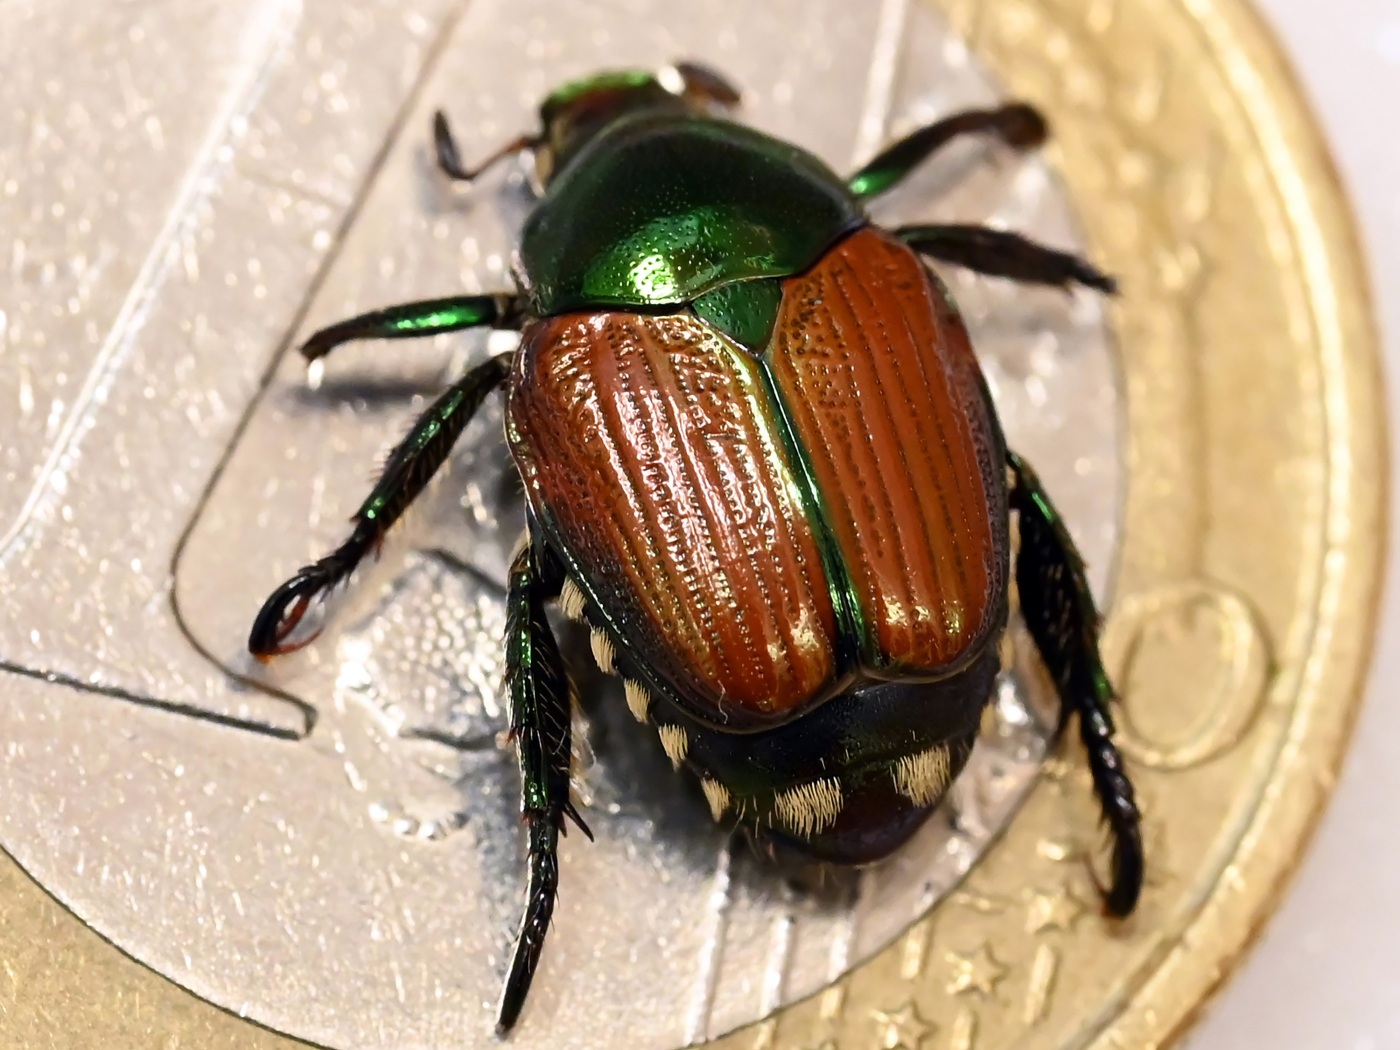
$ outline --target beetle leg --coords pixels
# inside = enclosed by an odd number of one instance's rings
[[[486,397],[507,376],[510,358],[504,355],[492,358],[472,370],[440,397],[420,417],[406,438],[394,449],[370,495],[353,516],[354,528],[350,537],[331,554],[303,568],[269,597],[254,620],[248,643],[250,652],[262,660],[300,648],[311,639],[288,643],[286,639],[308,609],[312,598],[329,590],[347,578],[366,555],[377,548],[384,535],[410,505],[450,453],[452,447]]]
[[[572,819],[591,840],[591,834],[570,802],[571,728],[570,686],[563,660],[544,611],[545,602],[559,593],[563,573],[542,573],[539,551],[527,543],[515,558],[510,571],[507,604],[505,681],[511,712],[511,726],[521,777],[521,815],[528,827],[529,853],[526,904],[499,1006],[497,1029],[502,1035],[516,1023],[536,970],[557,896],[558,878],[557,844],[566,818]]]
[[[317,331],[303,345],[300,352],[308,362],[314,362],[345,342],[363,339],[391,339],[423,337],[480,327],[510,330],[518,330],[523,324],[525,313],[523,298],[514,292],[483,295],[463,296],[404,303],[350,318]]]
[[[1048,131],[1045,119],[1034,107],[1023,103],[1012,103],[993,110],[971,110],[955,114],[913,132],[884,150],[848,180],[849,187],[859,199],[869,200],[891,189],[921,163],[950,142],[971,134],[990,134],[1017,149],[1034,149],[1045,140]]]
[[[687,61],[679,61],[669,68],[680,78],[683,95],[696,102],[712,104],[727,110],[738,106],[741,101],[740,91],[718,71],[698,63]]]
[[[494,163],[508,156],[540,145],[538,136],[522,135],[506,144],[484,160],[475,169],[467,169],[462,163],[459,150],[444,113],[439,110],[434,112],[433,127],[436,158],[440,169],[454,181],[471,182]]]
[[[1080,557],[1064,525],[1032,469],[1015,452],[1008,452],[1008,462],[1016,478],[1010,495],[1011,507],[1018,512],[1020,541],[1015,574],[1023,616],[1059,694],[1062,703],[1061,730],[1072,713],[1078,715],[1081,738],[1087,750],[1095,790],[1113,838],[1112,883],[1105,893],[1105,905],[1112,914],[1124,917],[1135,908],[1143,885],[1144,863],[1139,814],[1132,785],[1113,740],[1114,726],[1111,710],[1114,694],[1098,650],[1099,619]]]
[[[1017,234],[984,226],[949,224],[904,226],[893,231],[895,236],[926,257],[962,266],[980,273],[1025,282],[1067,287],[1074,282],[1112,295],[1118,291],[1116,281],[1076,255],[1049,248]]]

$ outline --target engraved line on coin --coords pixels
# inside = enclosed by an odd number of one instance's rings
[[[237,729],[282,740],[299,740],[306,734],[266,723],[224,714],[111,686],[107,686],[79,679],[65,673],[39,670],[0,659],[0,671],[71,688],[75,690],[125,702],[134,705],[178,715],[220,726]],[[298,709],[307,707],[302,702],[293,700]]]
[[[702,943],[685,1035],[687,1046],[707,1037],[709,1020],[713,1010],[719,975],[719,966],[727,924],[728,911],[732,900],[731,868],[733,845],[732,839],[726,841],[719,851],[710,893],[707,899],[704,921],[707,930]]]
[[[95,409],[103,403],[134,348],[135,342],[180,254],[178,249],[198,222],[201,209],[220,186],[229,169],[230,144],[239,140],[300,20],[301,0],[268,0],[250,16],[244,59],[235,67],[234,80],[181,182],[174,202],[154,240],[81,387],[14,523],[0,539],[0,567],[31,543],[50,517],[52,500],[65,492],[67,474],[76,463],[82,441],[95,425]]]
[[[910,0],[882,0],[868,72],[865,96],[851,161],[853,166],[858,167],[870,159],[882,145],[893,100],[895,79],[898,70]]]
[[[494,594],[503,601],[507,595],[508,589],[503,583],[479,567],[464,559],[454,552],[443,547],[425,547],[417,549],[420,555],[439,562],[443,567],[452,572],[464,576]]]
[[[785,978],[792,948],[795,920],[794,916],[789,909],[776,917],[773,923],[770,935],[770,944],[760,1002],[760,1012],[764,1015],[770,1014],[781,1004]]]
[[[856,941],[861,913],[861,905],[869,899],[868,889],[870,877],[868,869],[857,873],[853,902],[832,932],[828,955],[827,981],[831,984],[822,994],[820,1013],[823,1018],[830,1021],[839,1017],[844,1007],[844,986],[837,982],[849,969],[851,950]]]
[[[833,933],[829,948],[827,978],[829,985],[822,994],[819,1012],[823,1019],[830,1021],[839,1017],[844,1009],[844,984],[839,982],[840,977],[845,973],[849,963],[850,950],[854,939],[855,925],[854,907]]]
[[[346,208],[326,250],[282,338],[259,379],[257,389],[247,403],[229,441],[210,475],[171,556],[170,579],[178,579],[181,562],[191,537],[250,422],[274,380],[283,359],[339,257],[349,231],[360,216],[383,169],[445,52],[469,4],[459,1],[444,18],[440,29],[426,49],[417,74],[390,122],[382,142],[372,158],[350,205]],[[237,682],[294,705],[306,715],[306,725],[300,736],[308,736],[314,730],[317,712],[314,706],[264,680],[249,676],[225,665],[192,631],[180,606],[177,586],[170,586],[170,606],[177,625],[191,646],[202,656]]]

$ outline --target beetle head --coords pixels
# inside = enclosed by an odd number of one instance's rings
[[[548,186],[553,177],[591,140],[616,121],[639,113],[666,112],[702,114],[732,109],[740,101],[739,91],[717,72],[695,63],[681,62],[654,72],[638,70],[605,72],[564,85],[550,94],[540,106],[541,131],[535,143],[536,172],[540,186]]]

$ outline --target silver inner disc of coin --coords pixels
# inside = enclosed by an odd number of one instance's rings
[[[91,96],[93,148],[114,164],[78,166],[65,183],[36,145],[6,159],[24,194],[0,203],[0,227],[20,232],[17,277],[40,308],[0,329],[0,402],[21,407],[0,416],[0,646],[7,699],[0,707],[0,841],[44,886],[125,951],[199,995],[262,1024],[334,1048],[494,1047],[493,1012],[522,902],[524,846],[501,687],[504,565],[523,522],[519,484],[502,443],[499,400],[491,401],[409,521],[324,613],[324,632],[311,647],[262,671],[243,652],[250,619],[272,587],[341,540],[377,462],[438,390],[512,337],[475,334],[338,349],[315,386],[287,345],[333,319],[399,301],[508,287],[511,244],[532,200],[524,164],[503,164],[467,191],[451,187],[431,164],[430,113],[447,110],[468,163],[535,124],[533,108],[550,87],[596,70],[698,59],[744,89],[743,120],[809,148],[845,172],[909,129],[1001,94],[934,11],[910,0],[699,0],[682,6],[651,0],[418,0],[395,7],[366,0],[207,0],[174,14],[153,3],[138,38],[125,20],[106,28],[137,55],[138,120],[118,120],[101,107],[122,94],[99,75],[72,88]],[[583,701],[576,787],[598,841],[564,841],[560,906],[513,1048],[665,1050],[715,1037],[812,993],[880,949],[953,888],[1010,819],[1040,770],[1054,713],[1020,633],[971,764],[930,824],[892,859],[815,891],[791,888],[711,821],[697,785],[671,770],[651,730],[629,719],[618,684],[592,669],[585,639],[562,630]],[[1036,464],[1079,541],[1102,599],[1119,537],[1122,396],[1100,301],[943,270],[970,326],[1011,443]],[[1064,191],[1043,159],[970,142],[927,166],[873,209],[877,222],[986,221],[1066,248],[1083,244]],[[68,40],[63,1],[33,27],[15,69],[38,71]],[[37,73],[14,78],[37,116],[71,122]],[[57,184],[71,200],[92,196],[83,226],[43,207]],[[76,276],[32,261],[78,254],[96,269]],[[63,309],[73,280],[88,290]]]

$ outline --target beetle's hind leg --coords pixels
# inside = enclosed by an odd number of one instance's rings
[[[1024,103],[1012,103],[992,110],[971,110],[958,113],[916,130],[884,150],[847,181],[854,194],[863,200],[873,199],[893,188],[925,160],[953,141],[974,134],[991,135],[1018,149],[1030,149],[1039,146],[1047,136],[1047,125],[1043,116],[1033,107]]]
[[[350,537],[332,553],[301,570],[269,596],[254,620],[248,643],[250,653],[262,660],[300,648],[310,640],[286,641],[310,607],[312,600],[348,578],[365,555],[378,547],[388,529],[395,523],[450,454],[451,448],[490,392],[506,377],[510,358],[502,355],[477,366],[431,405],[389,457],[378,483],[353,517],[354,528]]]
[[[1099,619],[1077,549],[1036,475],[1018,455],[1008,451],[1008,461],[1015,478],[1009,498],[1019,520],[1019,550],[1016,566],[1016,579],[1023,616],[1061,699],[1061,728],[1076,714],[1087,753],[1094,786],[1113,839],[1111,885],[1104,891],[1107,910],[1118,917],[1129,914],[1137,904],[1145,875],[1139,812],[1132,786],[1115,743],[1111,706],[1115,697],[1098,650]]]
[[[977,225],[946,224],[904,226],[893,231],[894,235],[925,257],[961,266],[979,273],[1023,282],[1065,287],[1076,283],[1109,294],[1117,293],[1117,282],[1080,257],[1044,246],[1018,234]]]
[[[506,630],[506,683],[511,714],[511,726],[521,777],[521,814],[530,835],[526,904],[499,1006],[497,1029],[502,1034],[516,1023],[536,971],[554,907],[558,885],[558,838],[568,816],[589,838],[593,837],[569,799],[571,750],[571,700],[566,668],[544,611],[545,602],[559,594],[564,574],[542,550],[527,542],[516,557],[510,570]]]

